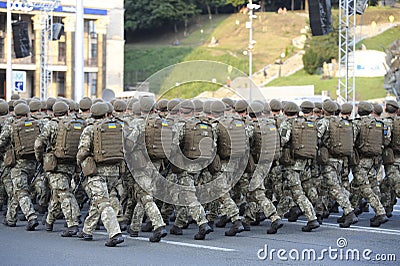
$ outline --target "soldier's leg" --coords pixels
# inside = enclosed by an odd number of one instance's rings
[[[145,210],[141,202],[139,201],[134,208],[133,213],[131,218],[130,229],[132,232],[133,233],[138,234],[141,228],[141,226],[145,212]]]

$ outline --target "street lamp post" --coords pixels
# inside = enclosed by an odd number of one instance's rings
[[[254,10],[259,9],[261,5],[254,4],[253,5],[252,0],[249,0],[249,4],[248,2],[247,7],[249,10],[249,22],[246,23],[246,26],[249,30],[249,42],[248,46],[249,64],[249,100],[252,101],[252,80],[251,82],[252,76],[252,51],[256,42],[253,38],[253,27],[252,22],[253,24],[253,18],[255,18],[258,16],[254,15]]]
[[[12,40],[12,36],[11,5],[11,0],[7,0],[7,58],[6,79],[6,101],[8,101],[11,99],[12,89]]]

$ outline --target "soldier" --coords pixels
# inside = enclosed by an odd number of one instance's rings
[[[391,133],[391,142],[385,150],[383,155],[385,171],[386,175],[381,184],[380,188],[382,195],[381,200],[386,212],[387,218],[392,216],[393,207],[396,203],[396,196],[400,198],[400,118],[397,114],[399,109],[399,105],[395,100],[390,100],[386,102],[385,111],[387,116],[384,121]]]
[[[341,186],[346,190],[348,195],[349,195],[350,187],[349,175],[350,169],[350,163],[349,156],[345,156],[344,158],[343,156],[343,164],[341,176]],[[352,121],[351,116],[353,109],[353,105],[350,103],[344,103],[342,106],[340,117],[342,120],[346,121],[352,125]],[[355,155],[353,151],[352,156]]]
[[[95,119],[95,123],[87,126],[82,133],[79,144],[77,159],[78,165],[80,165],[87,180],[86,184],[91,202],[89,215],[85,220],[84,226],[78,237],[88,241],[93,239],[92,233],[100,216],[109,236],[109,240],[104,244],[110,248],[124,242],[118,222],[116,213],[111,204],[109,196],[108,183],[119,176],[120,164],[123,160],[122,143],[122,131],[121,126],[116,123],[103,123],[109,107],[104,103],[98,103],[91,106],[92,117]],[[115,129],[116,133],[120,132],[120,136],[116,135],[110,134],[108,138],[103,133],[107,131],[100,132],[103,126],[110,130]],[[109,163],[103,161],[108,156],[112,156],[116,160]]]
[[[307,159],[314,158],[316,154],[317,136],[317,131],[313,122],[307,122],[302,118],[298,117],[299,108],[294,102],[287,102],[284,107],[284,112],[287,117],[287,120],[283,121],[279,129],[281,140],[281,144],[284,149],[282,155],[286,170],[284,176],[292,193],[293,200],[297,203],[307,218],[308,222],[306,226],[302,227],[302,232],[310,232],[320,226],[317,220],[316,214],[310,201],[305,195],[301,185],[300,175],[302,175],[309,163]]]
[[[318,132],[318,137],[321,144],[319,157],[321,162],[321,169],[322,181],[327,188],[331,198],[337,202],[343,208],[343,221],[339,226],[346,228],[353,224],[357,223],[358,219],[354,213],[354,211],[348,198],[348,194],[340,184],[339,178],[343,162],[341,158],[344,156],[349,156],[353,151],[353,130],[350,124],[346,121],[342,121],[336,116],[334,114],[337,110],[337,104],[329,100],[323,103],[323,109],[324,117],[317,122]],[[323,210],[323,206],[317,215],[318,219],[322,220]]]
[[[212,157],[212,153],[216,151],[216,142],[215,133],[210,124],[197,118],[193,117],[194,103],[189,100],[185,100],[180,105],[180,111],[183,120],[175,124],[173,143],[173,153],[172,157],[176,156],[182,147],[182,152],[185,157],[190,159],[184,165],[182,161],[178,164],[181,169],[177,175],[178,183],[187,188],[181,193],[186,195],[187,206],[177,206],[177,213],[179,213],[179,209],[186,208],[189,215],[191,215],[199,226],[199,231],[194,237],[195,240],[204,240],[206,235],[213,231],[208,224],[203,206],[198,201],[196,194],[196,190],[194,186],[195,178],[200,172],[202,168],[207,165]],[[187,217],[180,219],[178,214],[174,225],[170,232],[176,234],[180,234],[183,226],[183,219],[187,220]],[[199,145],[203,137],[212,138],[212,140],[203,141],[203,146],[207,143],[207,147],[197,147],[191,145]],[[174,157],[178,160],[185,158]],[[190,161],[201,158],[199,161]]]
[[[4,156],[1,156],[0,163],[0,174],[1,172],[0,179],[0,211],[2,211],[3,206],[7,199],[10,201],[12,196],[12,182],[10,178],[10,169],[9,167],[5,165]],[[6,123],[7,123],[9,107],[7,102],[1,100],[0,105],[0,134],[4,129]]]
[[[70,183],[75,172],[76,164],[75,158],[78,146],[78,140],[83,128],[82,124],[76,121],[72,123],[68,116],[68,105],[60,100],[53,105],[53,112],[55,118],[48,122],[43,128],[41,133],[37,138],[35,142],[35,154],[37,161],[42,163],[51,189],[51,198],[45,224],[46,231],[53,231],[53,225],[56,219],[56,211],[58,211],[58,205],[61,204],[61,208],[68,226],[60,236],[69,237],[78,234],[78,221],[79,209],[78,204],[74,196],[70,190]],[[66,153],[71,156],[65,156]],[[70,137],[66,136],[71,133]],[[46,151],[45,156],[43,153]]]
[[[376,157],[382,155],[384,134],[384,126],[381,121],[377,121],[374,117],[370,116],[373,110],[373,105],[365,101],[361,101],[358,106],[358,113],[360,117],[354,120],[354,134],[356,151],[359,155],[359,163],[356,164],[352,170],[354,178],[351,183],[351,187],[353,191],[350,199],[353,207],[358,205],[360,198],[355,195],[357,195],[355,191],[360,190],[360,194],[368,201],[375,212],[375,217],[371,218],[370,226],[374,227],[378,227],[382,224],[388,221],[385,210],[376,194],[371,189],[370,179],[375,178],[376,172],[373,167]]]
[[[264,180],[268,175],[272,161],[279,159],[280,147],[280,140],[274,120],[265,118],[263,114],[264,105],[260,103],[254,102],[249,105],[248,110],[249,115],[252,120],[251,129],[252,127],[251,142],[251,155],[256,165],[255,171],[251,175],[251,179],[249,183],[249,191],[246,196],[247,202],[243,224],[246,228],[251,220],[255,221],[258,209],[260,207],[266,217],[271,220],[271,226],[267,231],[268,234],[275,234],[283,225],[280,217],[277,213],[276,209],[272,202],[266,197],[264,184]]]
[[[143,218],[143,209],[149,218],[153,229],[153,235],[149,238],[150,242],[158,242],[168,234],[160,212],[154,201],[152,193],[155,184],[152,183],[158,176],[162,161],[163,153],[163,145],[161,142],[161,137],[156,140],[155,135],[154,122],[161,122],[157,125],[163,127],[161,118],[154,112],[155,103],[153,99],[149,97],[142,97],[140,101],[140,108],[142,113],[142,117],[131,121],[129,124],[129,131],[125,137],[126,141],[129,141],[130,150],[125,150],[127,163],[130,168],[132,176],[130,182],[133,183],[134,192],[137,203],[132,218],[132,222],[127,232],[136,237],[138,233],[138,226],[141,222]],[[153,160],[146,155],[146,148],[150,155],[154,155]],[[158,149],[153,154],[154,149]],[[146,124],[151,126],[147,128]],[[149,149],[152,145],[152,150]],[[169,126],[164,124],[165,127]]]
[[[32,177],[35,172],[36,162],[34,156],[34,152],[33,145],[36,135],[39,134],[39,127],[38,123],[29,117],[29,106],[23,103],[19,103],[14,109],[16,117],[16,120],[11,124],[6,125],[0,136],[0,148],[4,152],[4,148],[9,148],[9,145],[12,144],[15,152],[15,162],[13,167],[11,170],[11,178],[13,186],[13,196],[8,205],[7,215],[4,224],[15,228],[17,219],[17,210],[19,204],[28,222],[25,230],[34,231],[38,224],[37,216],[34,210],[33,205],[29,196],[28,179],[32,178]]]
[[[86,120],[90,118],[91,116],[90,109],[92,105],[92,100],[88,97],[83,97],[79,102],[79,108],[81,112],[77,115],[77,117],[83,120]]]

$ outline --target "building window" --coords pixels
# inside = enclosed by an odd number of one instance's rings
[[[96,59],[97,57],[97,43],[92,43],[91,46],[91,58],[92,58]]]
[[[95,73],[89,73],[89,83],[91,96],[96,96],[97,94],[97,74]]]
[[[63,72],[56,72],[57,91],[57,96],[65,97],[65,73]]]
[[[4,47],[4,38],[0,37],[0,59],[4,59],[5,54]]]
[[[66,59],[66,46],[65,42],[58,42],[58,61],[61,62],[65,63]]]

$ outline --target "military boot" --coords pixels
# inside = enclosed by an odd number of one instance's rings
[[[279,219],[275,220],[275,221],[271,223],[271,227],[267,230],[267,234],[276,234],[278,230],[279,229],[283,227],[283,223],[281,219]]]
[[[181,235],[183,234],[182,230],[183,229],[175,225],[174,224],[170,230],[170,234],[177,235]]]
[[[340,223],[344,223],[346,216],[344,214],[339,218],[337,219],[337,223],[342,224]]]
[[[308,221],[307,225],[303,227],[302,226],[302,231],[305,232],[311,232],[312,230],[320,227],[319,222],[318,224],[317,220],[311,220],[313,221]]]
[[[52,232],[53,230],[53,225],[55,224],[51,223],[52,224],[47,223],[47,221],[45,221],[45,230],[48,232]]]
[[[244,226],[244,231],[251,231],[251,227],[249,223],[243,222],[242,221],[243,228]]]
[[[392,211],[393,211],[393,207],[386,207],[385,209],[386,215],[389,219],[390,218],[393,216]]]
[[[29,231],[34,231],[35,229],[39,224],[38,220],[36,219],[38,218],[34,218],[34,219],[29,220],[27,225],[26,226],[26,230]]]
[[[150,242],[160,242],[161,238],[164,238],[167,234],[167,230],[166,232],[165,226],[162,226],[153,231],[153,234],[149,239]]]
[[[228,231],[225,232],[225,236],[234,236],[238,233],[240,233],[244,231],[245,230],[243,226],[241,221],[240,220],[236,220]]]
[[[303,214],[299,207],[295,206],[290,209],[289,214],[288,221],[291,222],[296,222],[301,215]]]
[[[141,231],[144,232],[151,232],[153,230],[153,226],[151,222],[150,221],[148,222],[143,226],[141,227]]]
[[[5,218],[4,217],[3,224],[10,227],[16,227],[16,223],[12,223],[10,222]]]
[[[125,221],[124,219],[124,221],[120,221],[119,224],[121,232],[122,231],[126,231],[128,226],[127,227],[127,223]]]
[[[351,227],[349,226],[358,222],[358,219],[353,210],[352,212],[351,212],[345,216],[343,223],[340,223],[340,227],[342,228],[346,228]]]
[[[241,204],[240,203],[239,210],[239,215],[242,216],[244,215],[246,207],[246,202],[245,202]]]
[[[77,236],[77,237],[86,241],[90,241],[93,240],[93,235],[84,233],[83,231],[82,231],[78,233]]]
[[[137,231],[132,230],[130,227],[128,227],[127,232],[131,237],[138,237],[139,232]]]
[[[208,221],[208,224],[212,230],[213,233],[214,231],[214,221]]]
[[[71,237],[75,235],[79,232],[78,226],[76,225],[69,227],[64,230],[61,235],[63,237]]]
[[[205,239],[205,235],[210,233],[211,231],[212,233],[212,230],[208,224],[206,223],[203,224],[199,226],[199,230],[197,234],[194,237],[195,240],[203,240]]]
[[[373,216],[375,217],[371,218],[370,222],[370,226],[373,227],[378,227],[382,224],[386,223],[389,219],[388,218],[384,213],[383,215]]]
[[[339,213],[339,205],[336,201],[332,206],[329,211],[331,213]]]
[[[221,216],[220,220],[216,223],[216,227],[220,228],[224,228],[229,221],[228,217],[226,215],[222,215],[224,216]]]
[[[323,221],[323,215],[321,214],[316,214],[318,223],[321,225],[322,225]]]
[[[121,233],[119,233],[109,239],[105,244],[105,246],[110,247],[114,247],[119,244],[124,242],[124,239]]]

